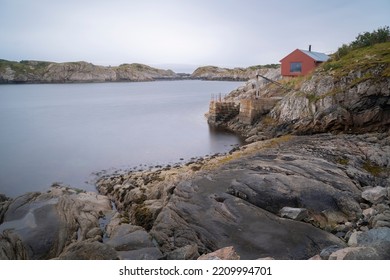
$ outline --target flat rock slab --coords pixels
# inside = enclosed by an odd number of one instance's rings
[[[175,247],[184,246],[196,242],[200,251],[205,253],[229,246],[233,246],[242,259],[254,259],[271,256],[276,259],[307,259],[318,253],[323,248],[333,245],[344,247],[344,242],[333,235],[314,227],[309,224],[281,218],[244,200],[225,193],[227,186],[224,181],[210,180],[203,177],[190,182],[182,182],[177,186],[169,204],[162,211],[156,220],[151,233],[163,249],[169,250]]]

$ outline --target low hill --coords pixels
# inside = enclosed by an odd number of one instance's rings
[[[127,81],[150,81],[160,79],[176,79],[180,76],[170,70],[164,70],[151,67],[146,65],[134,63],[135,64],[125,64],[115,67],[98,66],[87,62],[71,62],[61,63],[37,61],[23,61],[17,62],[4,60],[0,60],[0,83],[61,83],[84,82],[104,82]]]
[[[269,65],[261,65],[253,66],[246,68],[232,68],[234,69],[226,68],[222,68],[214,66],[205,66],[197,68],[191,75],[191,78],[195,79],[210,80],[223,80],[242,81],[246,81],[256,76],[256,74],[261,74],[263,75],[270,71],[281,68],[279,64],[271,64]]]

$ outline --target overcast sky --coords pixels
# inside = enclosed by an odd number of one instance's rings
[[[336,51],[341,44],[351,42],[359,33],[390,25],[390,0],[328,0],[324,1],[302,0],[287,1],[275,0],[264,1],[256,0],[104,0],[0,0],[0,58],[19,61],[25,59],[61,62],[72,61],[86,61],[101,65],[116,65],[136,62],[188,72],[201,65],[213,65],[225,67],[244,67],[260,64],[276,63],[295,48],[307,49],[310,43],[313,50],[328,53]]]

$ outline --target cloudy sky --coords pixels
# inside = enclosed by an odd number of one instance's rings
[[[79,0],[0,0],[0,58],[17,61],[27,59],[62,62],[69,61],[86,61],[101,65],[116,65],[135,62],[181,71],[191,72],[198,65],[215,65],[225,67],[243,67],[260,64],[277,63],[283,57],[296,48],[307,49],[310,43],[313,50],[329,53],[335,51],[343,43],[350,43],[359,33],[390,25],[390,0],[328,0],[324,1],[302,0],[287,1],[273,0]]]

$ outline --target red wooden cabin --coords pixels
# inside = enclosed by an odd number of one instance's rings
[[[281,72],[282,76],[296,76],[305,75],[309,73],[321,63],[327,61],[330,57],[324,53],[314,52],[311,51],[311,46],[309,46],[309,51],[305,50],[297,49],[282,59],[280,60],[281,64]]]

